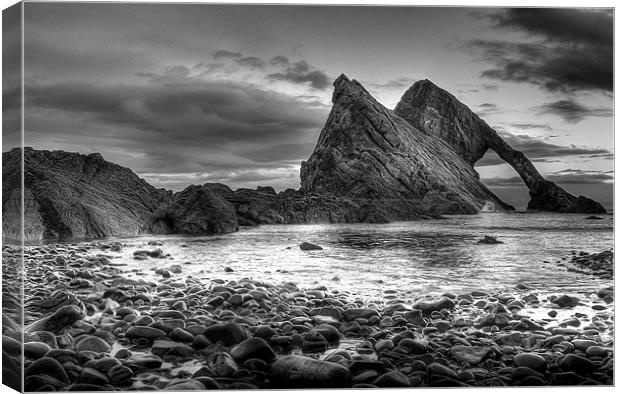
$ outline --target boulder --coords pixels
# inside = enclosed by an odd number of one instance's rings
[[[271,365],[270,374],[272,383],[276,386],[282,388],[331,388],[346,387],[349,385],[350,375],[349,370],[345,367],[339,364],[331,362],[318,360],[303,356],[295,355],[288,355],[279,358]]]

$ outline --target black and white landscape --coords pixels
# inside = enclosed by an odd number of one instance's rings
[[[23,391],[204,390],[208,389],[612,385],[614,356],[613,217],[613,14],[611,9],[512,9],[388,7],[26,3],[24,23],[24,102],[23,147],[20,120],[19,23],[6,25],[20,10],[4,10],[3,139],[3,383]]]

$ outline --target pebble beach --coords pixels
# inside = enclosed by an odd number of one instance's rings
[[[19,374],[10,368],[24,363],[25,391],[202,390],[206,389],[429,387],[583,385],[613,385],[613,250],[590,254],[573,250],[556,263],[570,271],[609,280],[609,284],[587,298],[564,294],[543,294],[521,283],[509,292],[474,291],[463,293],[404,294],[398,289],[386,288],[380,298],[364,299],[350,292],[328,288],[328,284],[302,289],[295,282],[268,283],[249,278],[231,278],[228,271],[207,280],[187,274],[183,263],[166,253],[166,244],[152,242],[132,251],[133,258],[154,263],[148,273],[139,272],[114,257],[128,246],[120,242],[83,242],[29,246],[24,249],[24,360],[21,356],[18,303],[13,298],[20,282],[16,269],[20,250],[16,247],[3,246],[3,351],[5,374],[19,385]]]

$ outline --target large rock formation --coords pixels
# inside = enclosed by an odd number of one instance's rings
[[[24,239],[28,241],[55,238],[91,238],[113,236],[131,236],[143,233],[162,233],[215,234],[236,231],[238,227],[233,206],[209,190],[193,186],[173,195],[171,191],[156,189],[127,168],[105,161],[100,154],[85,155],[60,151],[35,150],[24,148]],[[3,240],[21,240],[21,150],[17,148],[3,154]]]
[[[76,237],[80,238],[135,235],[149,230],[145,225],[153,211],[170,199],[171,193],[153,187],[133,173],[130,169],[105,161],[100,154],[83,155],[61,151],[42,151],[24,148],[24,159],[25,240],[37,240],[45,238],[65,238]],[[19,239],[19,231],[21,172],[21,150],[17,148],[3,154],[3,238]]]
[[[504,141],[491,127],[451,94],[438,87],[428,80],[417,81],[403,96],[393,111],[416,128],[438,137],[448,143],[456,153],[472,167],[490,149],[494,151],[504,160],[516,170],[529,190],[531,200],[528,205],[527,209],[559,212],[604,213],[605,209],[598,203],[583,196],[575,197],[552,182],[545,180],[523,153],[515,150]]]
[[[420,130],[380,104],[356,81],[342,75],[334,82],[333,107],[326,124],[321,132],[317,146],[308,161],[301,164],[301,191],[345,197],[363,206],[372,207],[373,216],[391,220],[413,219],[422,214],[442,214],[475,213],[486,207],[492,207],[498,210],[513,210],[511,206],[504,203],[479,181],[477,172],[442,139],[437,136]]]
[[[239,226],[233,205],[206,187],[193,185],[174,195],[172,201],[164,207],[157,211],[154,215],[152,228],[161,231],[186,234],[219,234],[237,231]]]
[[[272,187],[259,187],[254,190],[243,188],[233,191],[227,185],[210,183],[203,185],[221,196],[233,205],[240,225],[251,226],[261,224],[327,223],[348,223],[372,221],[367,211],[362,207],[348,199],[334,196],[304,193],[290,188],[277,194]]]

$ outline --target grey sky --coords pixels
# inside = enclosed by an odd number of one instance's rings
[[[130,167],[154,185],[179,190],[192,183],[223,182],[235,188],[270,184],[278,189],[299,186],[299,163],[310,155],[330,108],[331,83],[341,72],[360,81],[389,109],[415,80],[427,78],[456,95],[498,130],[516,148],[531,156],[541,172],[576,194],[585,192],[610,207],[613,162],[612,19],[608,11],[572,10],[516,10],[463,8],[339,7],[155,4],[85,4],[25,3],[26,144],[37,148],[102,153],[106,159]],[[476,166],[483,177],[495,191],[518,187],[511,179],[517,174],[490,154]],[[4,151],[11,147],[11,136],[5,136]],[[5,83],[3,95],[9,98],[11,85]],[[511,192],[501,196],[512,203]],[[576,168],[582,172],[561,173]]]

